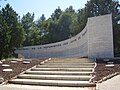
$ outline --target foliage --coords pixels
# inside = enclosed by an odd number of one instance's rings
[[[3,7],[1,11],[0,12],[0,59],[4,57],[5,58],[10,57],[8,56],[12,56],[12,53],[13,55],[15,49],[21,46],[23,41],[24,41],[24,32],[19,22],[19,18],[17,13],[12,9],[8,3],[4,9]]]

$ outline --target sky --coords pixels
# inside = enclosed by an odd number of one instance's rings
[[[41,17],[42,14],[44,14],[46,18],[49,18],[50,16],[54,11],[54,10],[58,8],[59,5],[62,11],[63,10],[64,10],[70,6],[73,6],[74,9],[77,10],[84,7],[87,2],[87,0],[11,0],[3,1],[5,0],[0,0],[0,6],[1,4],[0,10],[3,6],[4,8],[6,4],[9,3],[10,5],[11,7],[12,5],[13,10],[14,10],[20,15],[18,16],[22,17],[24,13],[24,15],[28,12],[33,13],[34,11],[35,16],[35,20],[36,20]]]

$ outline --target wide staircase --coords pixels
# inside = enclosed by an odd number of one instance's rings
[[[53,58],[55,59],[50,59],[46,60],[39,65],[37,65],[21,74],[16,77],[18,78],[15,78],[9,81],[9,84],[16,84],[33,85],[48,86],[71,87],[95,87],[95,84],[90,82],[91,77],[92,79],[91,73],[92,75],[95,64],[93,59],[81,58],[61,58],[63,59],[57,58]]]

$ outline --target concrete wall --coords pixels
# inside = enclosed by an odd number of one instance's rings
[[[49,58],[49,57],[53,58],[57,58],[74,57],[82,57],[97,58],[95,57],[104,58],[112,58],[114,57],[113,52],[113,39],[112,26],[112,22],[111,15],[106,15],[102,16],[89,18],[85,28],[77,35],[76,36],[64,41],[59,42],[50,44],[43,45],[31,46],[24,47],[16,50],[15,52],[20,54],[24,56],[26,58]]]
[[[88,28],[88,34],[87,32],[88,36],[88,57],[93,58],[113,58],[114,56],[113,51],[114,53],[113,44],[113,37],[112,22],[112,16],[110,15],[105,15],[103,16],[90,18],[89,17],[87,26]]]

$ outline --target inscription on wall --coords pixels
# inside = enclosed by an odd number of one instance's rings
[[[58,47],[64,45],[69,45],[69,41],[67,42],[62,43],[64,44],[60,43],[62,44],[56,44],[48,46],[44,46],[43,48],[47,49],[50,48]],[[79,35],[78,40],[82,39],[82,38],[87,32],[87,28],[83,33]],[[73,43],[77,41],[77,36],[75,39],[70,41],[70,43]],[[29,48],[20,48],[17,50],[29,50]],[[37,46],[30,48],[33,50],[37,50],[36,49],[35,47]],[[42,49],[42,47],[39,47],[37,49]]]
[[[61,44],[54,44],[56,45],[46,46],[43,48],[48,48],[57,47],[61,46]]]
[[[63,45],[67,45],[68,43],[69,42],[65,42],[64,44],[63,42]]]

